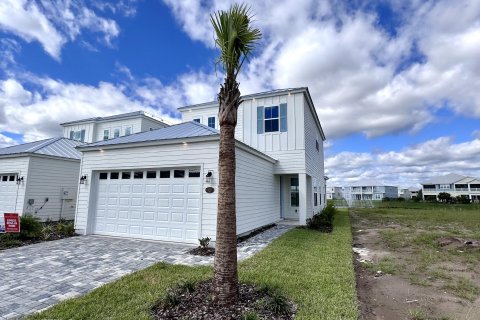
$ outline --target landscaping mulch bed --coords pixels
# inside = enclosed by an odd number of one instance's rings
[[[296,308],[292,302],[287,300],[282,296],[277,295],[268,290],[262,290],[251,285],[243,284],[239,285],[240,298],[237,304],[225,307],[221,307],[213,301],[213,283],[210,281],[197,284],[194,289],[189,290],[185,289],[175,289],[170,291],[166,298],[158,303],[153,309],[154,319],[178,319],[201,320],[237,320],[250,319],[247,315],[254,319],[279,320],[286,320],[293,319],[295,314]]]
[[[276,226],[276,224],[270,224],[255,230],[252,232],[246,235],[239,237],[237,237],[237,244],[239,244],[251,238]],[[213,256],[215,253],[215,248],[211,247],[202,247],[200,246],[195,248],[188,251],[187,253],[194,255],[205,256]]]

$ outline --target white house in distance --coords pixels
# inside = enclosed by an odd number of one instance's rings
[[[343,193],[343,189],[342,187],[328,186],[326,188],[326,196],[327,200],[337,200],[342,199],[344,198]]]
[[[192,243],[196,243],[200,237],[209,237],[215,240],[218,187],[218,102],[212,102],[179,108],[184,122],[173,126],[84,145],[77,149],[82,152],[81,176],[86,176],[86,183],[79,186],[75,224],[76,231],[81,234],[95,234]],[[325,137],[307,87],[266,92],[244,96],[238,111],[238,122],[236,130],[236,184],[237,230],[239,235],[283,219],[297,220],[301,225],[306,223],[306,219],[322,209],[325,203],[325,191],[323,145]]]
[[[63,137],[79,141],[89,143],[125,136],[135,133],[142,132],[165,127],[169,125],[162,120],[143,111],[134,111],[136,112],[127,113],[104,117],[97,117],[78,120],[60,124],[63,128]]]
[[[466,197],[475,202],[480,201],[480,179],[475,178],[452,173],[443,176],[439,176],[422,183],[422,192],[424,200],[437,200],[439,193],[444,192],[449,193],[453,197],[462,196]]]
[[[401,197],[407,199],[412,199],[419,196],[418,195],[420,189],[415,187],[410,187],[408,188],[403,188],[398,190],[398,197]]]
[[[378,181],[374,180],[365,180],[356,182],[350,184],[344,188],[344,195],[346,200],[381,200],[385,198],[398,198],[398,188],[395,186],[390,186]]]
[[[74,148],[83,143],[61,137],[53,138],[0,149],[0,213],[3,219],[3,213],[29,213],[43,220],[47,218],[54,220],[61,218],[74,219],[76,198],[79,179],[79,173],[81,153]]]

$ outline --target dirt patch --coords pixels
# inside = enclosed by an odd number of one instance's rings
[[[389,248],[382,236],[382,232],[393,228],[400,232],[407,231],[409,227],[386,222],[382,224],[377,221],[371,222],[352,212],[352,216],[355,259],[354,263],[357,277],[357,291],[361,309],[361,320],[383,319],[394,320],[417,319],[479,319],[480,309],[480,297],[473,300],[460,297],[463,283],[456,280],[466,278],[474,285],[480,286],[480,275],[454,259],[445,263],[439,263],[435,261],[428,265],[428,270],[414,270],[417,260],[426,257],[417,256],[416,248],[407,246],[396,249]],[[452,250],[460,255],[463,250],[476,250],[475,243],[467,239],[451,237],[441,237],[436,243],[439,251],[434,252],[442,255],[444,249],[446,254]],[[395,266],[387,265],[382,265],[382,261],[395,262]],[[393,272],[385,272],[381,267],[390,267]],[[410,230],[408,234],[413,235],[419,234],[416,230]],[[424,268],[425,262],[419,262],[419,267]],[[431,275],[433,269],[437,274]],[[471,245],[471,249],[466,248]]]
[[[211,247],[203,247],[199,246],[199,247],[189,250],[188,253],[193,255],[206,256],[213,256],[215,253],[215,249]]]
[[[263,290],[247,284],[240,284],[239,291],[239,300],[237,304],[226,306],[219,306],[213,299],[212,294],[213,290],[211,281],[198,284],[193,288],[177,288],[170,291],[165,299],[161,301],[153,308],[154,319],[179,319],[202,320],[238,320],[242,319],[289,320],[294,318],[296,308],[295,305],[277,292],[269,290]]]

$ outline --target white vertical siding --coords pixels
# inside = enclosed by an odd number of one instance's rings
[[[217,168],[218,164],[218,141],[212,141],[210,142],[187,143],[187,145],[179,144],[145,147],[127,148],[99,151],[92,151],[84,152],[81,169],[81,175],[88,175],[88,182],[84,185],[80,185],[79,190],[77,209],[75,220],[75,226],[78,232],[83,233],[88,233],[87,226],[87,221],[89,218],[89,211],[95,204],[95,172],[100,170],[127,169],[140,168],[144,169],[151,168],[161,168],[184,167],[198,166],[203,167],[203,171],[201,175],[203,183],[202,188],[202,215],[201,236],[208,236],[214,239],[216,224],[217,187],[218,172]],[[205,182],[205,175],[209,170],[213,170],[214,174],[214,181],[210,184]],[[204,191],[207,186],[213,186],[216,192],[209,194]]]
[[[85,131],[85,137],[84,142],[90,143],[92,142],[96,142],[97,140],[96,141],[95,123],[91,122],[89,123],[77,124],[66,126],[63,127],[63,136],[66,138],[70,138],[70,131],[80,131],[84,129]]]
[[[279,176],[274,176],[274,164],[251,153],[237,148],[236,151],[236,197],[237,219],[237,234],[241,234],[263,226],[269,224],[277,222],[280,218],[280,184]]]
[[[306,99],[304,102],[304,124],[305,129],[304,133],[305,141],[305,166],[307,174],[311,177],[309,184],[310,190],[308,193],[309,198],[308,202],[311,206],[308,211],[307,214],[319,212],[318,211],[323,207],[325,203],[324,159],[323,140],[320,131],[317,126],[314,115],[312,113],[307,101]],[[314,204],[313,196],[315,184],[317,187],[317,193],[319,193],[319,199],[317,208]],[[317,150],[316,145],[318,141],[319,150]]]
[[[236,139],[278,160],[275,170],[276,174],[298,173],[300,172],[305,173],[305,135],[304,106],[305,102],[303,92],[291,94],[277,95],[255,99],[247,99],[239,106],[238,113],[238,119],[235,134]],[[277,106],[281,103],[287,103],[287,132],[281,132],[265,133],[257,134],[257,107]],[[200,119],[201,123],[206,125],[208,116],[216,115],[218,111],[218,106],[213,105],[208,107],[197,108],[182,110],[182,121],[186,122],[197,118]]]
[[[27,187],[27,183],[29,180],[28,172],[30,157],[24,156],[25,157],[20,157],[4,158],[0,159],[0,175],[5,174],[16,173],[20,177],[24,178],[23,182],[17,186],[17,191],[16,202],[14,199],[13,204],[15,211],[20,214],[23,214],[24,210],[24,203],[25,195]],[[4,210],[0,207],[0,211]]]
[[[152,128],[152,129],[156,129],[163,128],[167,126],[166,124],[160,123],[157,121],[152,120],[148,118],[142,118],[141,121],[141,132],[148,131]],[[133,133],[135,133],[134,131]]]
[[[215,117],[216,120],[215,123],[216,126],[215,129],[219,130],[218,115],[218,105],[216,105],[212,104],[212,106],[205,108],[196,108],[191,110],[193,111],[185,110],[182,113],[182,122],[187,122],[192,121],[195,119],[200,119],[200,123],[207,126],[208,124],[208,118],[211,117]]]
[[[95,141],[103,141],[103,133],[106,129],[110,130],[110,138],[113,138],[115,128],[120,128],[120,136],[124,136],[125,128],[128,127],[132,127],[132,133],[142,132],[142,118],[138,117],[138,118],[114,121],[103,122],[99,122],[96,126],[96,131],[95,135],[96,139]]]
[[[74,219],[76,198],[77,194],[77,186],[79,182],[79,177],[80,161],[49,158],[45,157],[33,156],[30,159],[30,165],[28,177],[28,189],[25,195],[25,211],[33,214],[43,220],[49,218],[53,220],[58,220],[62,209],[62,189],[68,190],[72,199],[64,201],[63,206],[62,218],[69,219]],[[34,199],[34,203],[33,208],[27,205],[28,199]],[[50,199],[46,203],[45,198]],[[45,203],[43,209],[39,209]],[[36,209],[39,212],[35,213]]]

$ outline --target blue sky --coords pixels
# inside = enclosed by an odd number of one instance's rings
[[[242,93],[249,93],[278,88],[308,86],[328,139],[325,144],[326,172],[337,185],[354,180],[375,178],[404,186],[415,185],[422,179],[451,172],[480,176],[480,61],[480,6],[477,1],[400,1],[392,0],[362,1],[269,1],[251,4],[264,37],[255,55],[240,77]],[[217,55],[208,16],[212,11],[229,7],[226,1],[123,0],[110,2],[91,0],[58,1],[54,7],[47,2],[20,0],[6,0],[0,6],[0,147],[61,134],[58,123],[79,118],[112,114],[142,109],[173,121],[179,121],[177,107],[214,99],[222,75],[215,71],[214,62]]]

